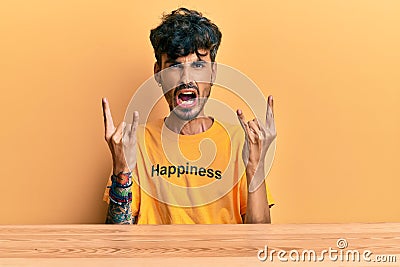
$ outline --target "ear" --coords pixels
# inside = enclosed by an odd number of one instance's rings
[[[214,81],[215,83],[217,72],[217,62],[212,62],[211,65],[211,85],[213,85]]]
[[[156,81],[160,86],[161,83],[161,76],[160,74],[161,68],[160,66],[157,61],[156,63],[155,61],[153,70],[154,72],[154,77]]]

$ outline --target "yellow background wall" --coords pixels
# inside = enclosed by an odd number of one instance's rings
[[[101,96],[108,96],[115,121],[121,121],[130,98],[139,85],[152,74],[153,52],[148,38],[150,29],[158,25],[162,13],[183,6],[200,10],[221,28],[223,38],[217,61],[237,68],[254,80],[265,93],[274,95],[278,140],[275,161],[268,179],[277,204],[272,210],[272,223],[347,222],[400,222],[400,166],[399,162],[400,136],[400,2],[395,0],[323,1],[163,1],[77,1],[0,1],[0,118],[0,161],[1,167],[0,224],[89,223],[103,223],[107,205],[101,201],[105,184],[111,169],[111,157],[103,137],[103,121],[101,109]]]

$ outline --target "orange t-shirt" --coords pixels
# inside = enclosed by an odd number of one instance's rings
[[[205,224],[242,223],[241,215],[246,214],[247,194],[247,187],[244,164],[242,158],[242,151],[244,139],[244,133],[241,127],[222,123],[215,121],[207,131],[193,135],[179,135],[168,129],[161,119],[139,127],[137,131],[137,164],[132,173],[134,181],[132,187],[132,216],[138,216],[137,224]],[[267,197],[269,205],[273,206],[274,202],[267,186]],[[107,188],[104,194],[104,201],[109,201]],[[107,185],[111,184],[110,178]]]

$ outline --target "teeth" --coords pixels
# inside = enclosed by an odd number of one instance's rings
[[[183,101],[180,103],[185,104],[190,104],[194,102],[194,101],[192,98],[191,100]]]
[[[194,93],[190,92],[183,92],[182,94],[186,95],[190,95]]]

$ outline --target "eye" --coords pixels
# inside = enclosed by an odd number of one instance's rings
[[[182,67],[182,64],[178,63],[175,63],[171,65],[170,64],[170,68],[174,69],[178,69]]]
[[[204,62],[195,62],[191,65],[195,68],[203,68],[204,66]]]

